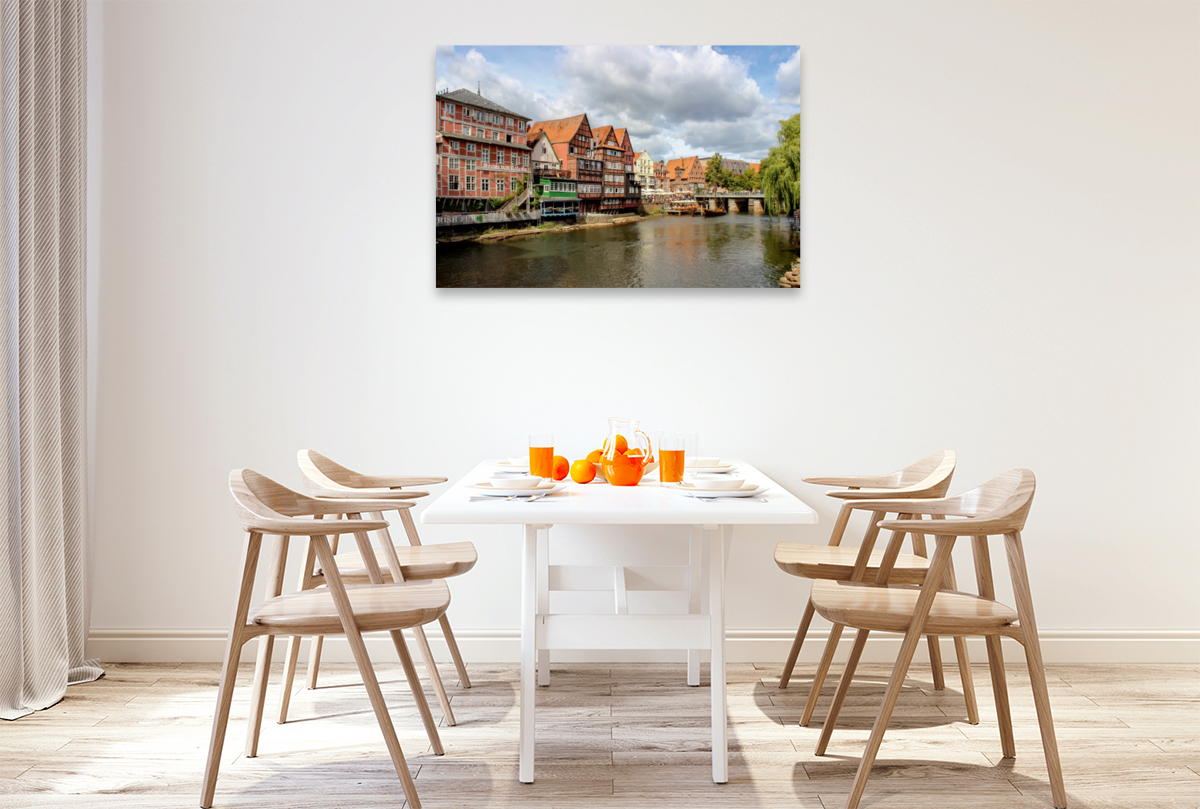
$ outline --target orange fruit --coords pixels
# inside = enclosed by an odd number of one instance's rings
[[[570,468],[570,475],[573,481],[577,483],[588,483],[595,479],[596,475],[596,465],[588,459],[575,461]]]
[[[616,454],[625,454],[628,449],[628,444],[626,438],[619,434],[616,437]],[[608,446],[608,439],[605,439],[602,452],[607,452]]]
[[[586,460],[594,464],[600,463],[604,450],[598,449],[592,451],[586,456]]]
[[[552,476],[554,480],[563,480],[568,474],[570,465],[568,460],[564,456],[554,455],[552,461]]]
[[[632,456],[640,456],[644,454],[640,448],[633,448],[635,449],[628,450],[626,454]]]

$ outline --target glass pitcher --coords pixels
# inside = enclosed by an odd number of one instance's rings
[[[618,417],[609,417],[609,435],[605,442],[601,464],[604,475],[610,484],[621,486],[636,486],[641,480],[644,474],[654,468],[653,445],[646,433],[640,430],[638,420]]]

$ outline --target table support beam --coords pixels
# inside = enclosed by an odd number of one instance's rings
[[[712,706],[712,733],[713,780],[717,783],[726,783],[728,779],[728,733],[725,657],[725,580],[726,552],[730,545],[732,526],[724,525],[708,532],[711,538],[709,555],[710,589],[709,611],[711,620],[711,649],[710,682]]]
[[[701,614],[702,588],[703,532],[702,526],[692,526],[690,530],[689,543],[689,614],[696,615]],[[688,653],[687,670],[687,682],[689,686],[699,686],[700,682],[701,649],[689,649]]]

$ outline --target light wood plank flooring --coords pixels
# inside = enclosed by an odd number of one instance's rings
[[[474,688],[458,689],[452,665],[442,669],[460,725],[440,729],[447,755],[433,756],[398,667],[381,661],[376,667],[425,807],[783,807],[841,809],[890,670],[885,666],[862,666],[827,756],[812,755],[833,682],[810,728],[798,725],[813,666],[798,669],[789,690],[776,688],[779,665],[729,665],[731,781],[721,786],[711,782],[708,688],[688,688],[683,665],[556,664],[551,687],[538,690],[537,782],[528,786],[517,783],[518,673],[516,666],[470,666]],[[0,722],[0,808],[196,807],[218,676],[217,665],[106,664],[107,676],[95,683],[71,687],[60,705],[14,722]],[[1197,809],[1200,805],[1200,666],[1049,666],[1050,689],[1070,805],[1076,809]],[[1052,804],[1025,670],[1009,666],[1018,758],[1001,760],[987,667],[975,667],[983,723],[968,726],[955,671],[947,670],[948,690],[934,692],[928,669],[913,668],[861,805],[875,809],[945,806],[961,809],[1044,809]],[[327,665],[318,690],[297,689],[288,725],[274,724],[279,676],[275,674],[258,758],[242,757],[250,669],[243,666],[216,796],[216,807],[325,807],[402,808],[404,798],[353,666]]]

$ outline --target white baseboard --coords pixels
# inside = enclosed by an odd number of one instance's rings
[[[1176,663],[1200,664],[1200,630],[1043,630],[1040,638],[1046,663],[1128,663],[1135,664]],[[226,631],[217,629],[93,628],[89,636],[87,657],[109,662],[220,662],[224,654]],[[727,632],[727,660],[742,663],[782,663],[790,647],[794,631],[774,629],[734,629]],[[467,663],[519,663],[520,637],[516,629],[455,629],[455,637]],[[684,652],[608,651],[552,652],[552,660],[567,662],[672,662],[685,660]],[[876,634],[864,651],[863,662],[893,663],[901,636]],[[828,638],[827,630],[811,631],[800,654],[800,664],[816,664]],[[384,634],[367,635],[367,645],[373,660],[390,661],[395,655],[390,639]],[[324,660],[352,662],[348,646],[342,638],[328,638]],[[439,661],[450,659],[439,629],[430,626],[426,633]],[[1024,661],[1022,646],[1014,642],[1004,642],[1005,660],[1011,663]],[[970,639],[969,647],[973,662],[986,662],[985,648],[981,639]],[[853,635],[847,631],[839,645],[839,654],[844,660]],[[243,661],[252,661],[257,644],[249,643],[243,651]],[[947,660],[952,660],[953,648],[945,638],[942,651]],[[306,659],[308,643],[304,643],[302,657]]]

